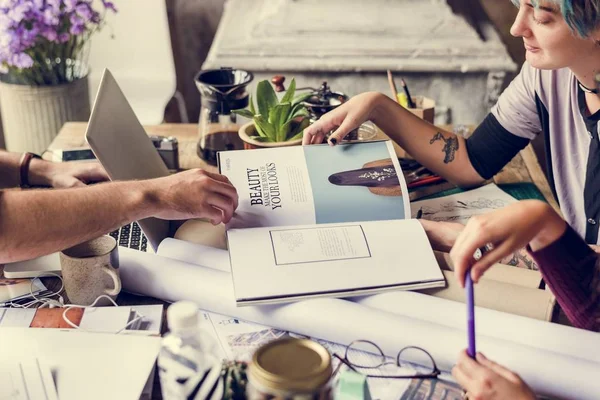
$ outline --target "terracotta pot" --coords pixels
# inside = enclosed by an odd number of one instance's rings
[[[280,142],[260,142],[252,139],[251,136],[256,136],[255,126],[253,122],[249,122],[241,126],[239,130],[239,136],[244,143],[244,149],[253,149],[264,148],[283,147],[301,145],[302,143],[302,138],[290,141]]]

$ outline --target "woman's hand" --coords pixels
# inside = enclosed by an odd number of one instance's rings
[[[89,183],[106,181],[110,178],[100,163],[96,162],[66,162],[56,163],[37,159],[31,161],[29,172],[29,183],[36,186],[50,186],[56,188],[67,188],[83,186]]]
[[[455,222],[432,221],[421,219],[419,221],[423,227],[433,250],[444,252],[449,252],[454,245],[458,237],[465,228],[463,224]]]
[[[324,115],[316,122],[304,130],[303,141],[303,145],[316,144],[321,144],[326,134],[335,129],[328,141],[330,145],[334,145],[340,142],[346,135],[366,121],[373,119],[373,112],[377,108],[378,102],[384,95],[377,92],[368,92],[353,97],[345,103]]]
[[[452,370],[452,374],[457,381],[466,391],[469,399],[486,400],[502,400],[506,399],[517,400],[532,400],[536,399],[535,394],[518,375],[502,366],[488,359],[482,353],[477,353],[475,361],[468,356],[465,349],[459,355],[458,362]]]
[[[464,286],[465,273],[470,267],[472,280],[476,283],[488,268],[506,256],[528,245],[535,251],[547,246],[561,237],[566,228],[566,222],[547,204],[537,200],[527,200],[515,203],[500,210],[483,215],[472,217],[456,241],[450,253],[454,266],[456,279]],[[473,256],[478,248],[489,247],[489,243],[493,249],[484,253],[482,257],[476,261]]]

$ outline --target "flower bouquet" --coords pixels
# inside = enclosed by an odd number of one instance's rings
[[[105,25],[105,17],[108,12],[113,13],[117,11],[113,3],[107,0],[0,0],[0,106],[7,149],[14,151],[44,151],[66,121],[87,121],[90,112],[87,76],[88,70],[87,59],[91,36]]]

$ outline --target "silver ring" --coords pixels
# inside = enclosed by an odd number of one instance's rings
[[[495,248],[494,247],[493,243],[489,242],[484,245],[485,246],[480,247],[474,252],[473,257],[476,261],[480,260],[486,253],[491,251]]]

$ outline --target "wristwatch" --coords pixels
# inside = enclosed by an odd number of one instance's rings
[[[21,157],[19,164],[19,186],[22,188],[31,188],[28,177],[29,171],[29,167],[31,160],[35,158],[38,159],[42,159],[42,157],[36,154],[28,152],[25,152]]]

